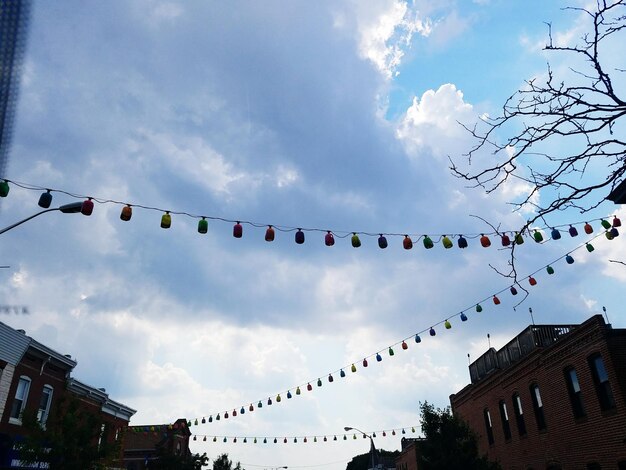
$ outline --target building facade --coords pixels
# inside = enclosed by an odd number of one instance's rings
[[[401,440],[401,451],[399,456],[395,460],[395,466],[396,470],[419,470],[418,460],[420,455],[420,448],[421,442],[425,439],[421,438],[403,438]]]
[[[110,399],[104,389],[98,389],[85,384],[71,377],[71,372],[78,363],[69,356],[59,353],[26,335],[23,330],[15,330],[0,321],[0,468],[20,468],[20,459],[14,444],[25,436],[23,417],[26,413],[35,416],[40,425],[45,426],[49,416],[67,399],[74,399],[78,401],[80,409],[97,415],[103,427],[100,438],[110,442],[121,437],[135,411],[125,405]]]
[[[123,459],[126,470],[144,470],[150,468],[150,462],[158,459],[160,455],[173,455],[188,458],[191,454],[189,447],[189,441],[191,434],[186,420],[181,418],[172,424],[133,426],[128,427],[124,441]]]
[[[601,315],[596,315],[579,325],[531,325],[498,351],[492,348],[470,365],[471,384],[449,398],[453,412],[468,422],[470,428],[479,436],[479,451],[493,461],[499,462],[505,470],[572,469],[613,469],[626,470],[626,329],[614,329],[606,323]]]

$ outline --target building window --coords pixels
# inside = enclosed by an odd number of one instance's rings
[[[25,376],[21,376],[18,383],[14,400],[12,406],[9,422],[13,424],[21,424],[21,416],[27,401],[31,380]]]
[[[516,393],[512,397],[514,411],[516,419],[517,427],[519,435],[522,436],[526,435],[526,429],[525,422],[521,400],[520,394]]]
[[[103,441],[106,441],[106,435],[105,437],[106,431],[106,424],[104,423],[101,424],[100,432],[97,445],[98,445],[98,450],[102,449]]]
[[[583,406],[581,390],[576,371],[573,367],[569,367],[564,370],[565,378],[573,413],[575,418],[581,418],[585,416],[585,412]]]
[[[44,426],[48,418],[52,400],[53,391],[53,387],[46,384],[43,388],[38,411],[37,414],[37,419],[42,426]]]
[[[599,354],[595,354],[588,359],[595,387],[601,410],[604,411],[615,408],[615,403],[608,377],[602,358]]]
[[[501,400],[499,403],[500,416],[501,418],[504,436],[506,440],[511,440],[511,431],[509,421],[508,413],[505,401]]]
[[[494,439],[492,423],[490,413],[489,411],[486,407],[483,412],[484,416],[485,424],[487,435],[489,445],[492,445],[494,443]]]
[[[546,424],[542,401],[538,384],[534,384],[530,386],[530,391],[538,430],[546,430]]]

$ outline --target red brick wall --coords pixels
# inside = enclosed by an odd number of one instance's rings
[[[538,349],[505,370],[497,372],[451,397],[453,411],[462,417],[479,436],[480,451],[491,460],[499,461],[504,469],[545,469],[551,462],[558,463],[564,469],[584,469],[588,463],[597,462],[604,468],[617,468],[617,461],[626,460],[626,404],[624,390],[625,380],[626,340],[622,330],[612,332],[596,321],[586,323],[549,348]],[[587,357],[598,352],[603,358],[616,403],[615,409],[608,412],[601,412]],[[563,369],[572,365],[577,371],[586,417],[579,419],[574,418]],[[540,388],[547,429],[538,432],[529,387],[536,382]],[[515,419],[512,395],[519,392],[522,403],[527,435],[520,437]],[[499,408],[500,399],[506,401],[512,437],[505,441]],[[487,442],[483,411],[486,407],[490,410],[493,426],[494,444],[490,446]]]

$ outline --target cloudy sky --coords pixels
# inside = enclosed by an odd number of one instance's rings
[[[626,285],[626,268],[608,259],[626,260],[621,240],[594,239],[595,251],[575,250],[573,266],[559,259],[586,241],[582,236],[541,244],[527,242],[518,251],[518,271],[524,276],[540,270],[524,304],[505,291],[497,307],[488,299],[511,284],[488,266],[506,267],[507,251],[481,248],[474,237],[466,250],[442,248],[440,234],[474,236],[492,229],[476,216],[513,231],[530,215],[510,210],[527,188],[515,181],[489,196],[450,175],[448,156],[459,159],[473,142],[457,122],[473,123],[484,113],[496,115],[503,101],[529,78],[545,76],[547,59],[557,71],[567,70],[566,58],[545,54],[546,22],[552,22],[557,41],[574,41],[587,26],[578,12],[560,10],[571,2],[479,0],[227,2],[138,0],[107,1],[34,1],[11,156],[5,177],[33,188],[54,188],[54,206],[90,197],[135,205],[131,221],[120,221],[121,204],[96,202],[92,216],[49,213],[2,235],[0,297],[2,305],[27,306],[30,315],[0,314],[1,321],[78,360],[75,377],[96,387],[105,387],[112,398],[138,410],[130,424],[170,423],[180,417],[202,419],[263,401],[263,409],[192,428],[209,442],[193,441],[192,450],[215,457],[224,451],[247,468],[288,466],[340,470],[355,455],[369,450],[365,439],[342,441],[344,425],[377,432],[376,445],[390,450],[399,448],[401,435],[382,437],[381,430],[419,428],[419,403],[426,400],[440,406],[469,381],[467,364],[488,349],[487,333],[496,349],[528,325],[530,306],[538,323],[578,323],[605,308],[613,325],[626,326],[620,293]],[[2,227],[35,213],[40,192],[13,185],[0,207]],[[589,216],[570,211],[550,219],[550,225],[576,223],[581,233],[584,220],[615,214],[615,206],[607,203]],[[290,444],[242,444],[243,437],[287,437]],[[301,436],[340,436],[340,442],[303,444]],[[388,233],[389,247],[383,250],[366,234]],[[209,217],[208,234],[197,233],[198,218],[174,212]],[[243,225],[243,238],[233,238],[233,220],[257,223]],[[419,346],[411,338],[436,324],[437,336],[423,335]],[[159,228],[163,211],[172,211],[171,229]],[[419,236],[430,233],[437,246],[426,251]],[[304,245],[293,242],[296,228],[308,229]],[[403,234],[411,234],[416,245],[411,251],[402,249]],[[212,436],[238,436],[237,443],[212,443]],[[265,227],[277,226],[275,242],[264,241]],[[335,246],[324,246],[325,230],[335,232]],[[351,232],[360,232],[361,248],[351,247]],[[555,274],[549,277],[542,268],[554,261]],[[446,331],[440,323],[449,317],[453,328]],[[483,313],[473,313],[475,303],[483,302]],[[470,319],[462,323],[457,315],[463,310]],[[396,344],[409,337],[407,351]]]

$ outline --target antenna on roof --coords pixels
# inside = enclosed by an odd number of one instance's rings
[[[470,355],[471,354],[467,353],[468,361],[468,365],[471,364]]]
[[[611,324],[610,323],[607,312],[605,305],[604,307],[603,305],[602,309],[606,318],[607,324]]]
[[[529,311],[531,318],[533,327],[535,324],[532,308],[529,307]]]
[[[490,336],[489,332],[487,335],[488,342],[489,348],[490,349],[491,349]]]

